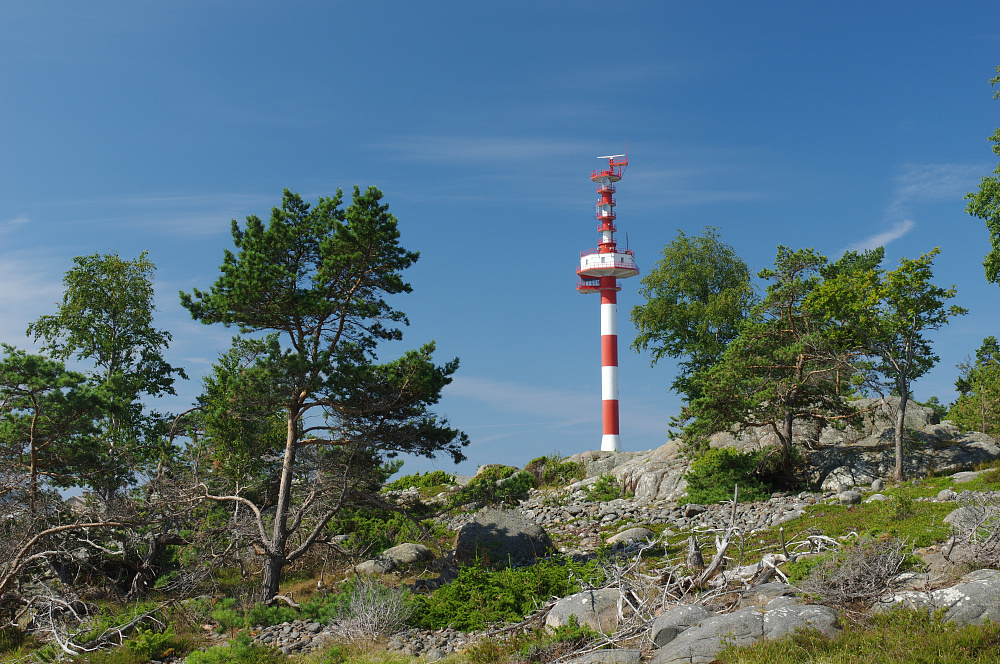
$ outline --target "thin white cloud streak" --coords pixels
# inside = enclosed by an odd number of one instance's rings
[[[19,215],[5,221],[0,221],[0,235],[2,235],[13,231],[19,227],[30,222],[30,219],[25,215]]]
[[[599,416],[587,404],[593,400],[593,395],[576,392],[531,386],[518,383],[499,381],[480,377],[458,376],[444,389],[444,394],[450,398],[457,397],[475,400],[489,405],[503,411],[528,415],[549,417],[551,422],[565,422],[570,423],[599,421]]]
[[[60,259],[39,252],[13,251],[0,254],[0,340],[19,347],[34,347],[25,333],[28,325],[42,315],[53,311],[63,292],[62,275],[63,271]]]
[[[508,429],[491,435],[475,437],[478,442],[525,434],[528,427],[536,427],[532,432],[540,432],[583,424],[591,425],[601,421],[599,395],[591,392],[574,391],[540,387],[479,377],[457,376],[443,393],[449,398],[464,398],[478,401],[499,410],[526,416],[550,418],[542,421],[522,422],[517,421],[496,425],[481,425],[467,428],[472,429]],[[639,403],[629,403],[623,410],[623,426],[632,430],[656,434],[665,434],[667,430],[667,419],[659,405]]]
[[[255,194],[221,194],[183,195],[145,194],[71,201],[65,203],[73,209],[73,223],[85,223],[97,228],[108,228],[113,229],[141,227],[158,231],[168,235],[205,236],[229,233],[232,218],[242,221],[246,216],[255,213],[268,213],[275,201],[274,197]],[[101,210],[97,214],[88,210]]]
[[[386,152],[399,159],[426,162],[502,163],[507,162],[514,163],[561,155],[588,154],[594,150],[591,145],[582,142],[552,141],[517,138],[496,138],[433,136],[414,136],[375,144],[375,148]]]
[[[907,219],[896,223],[888,230],[871,236],[849,246],[844,251],[850,251],[861,252],[887,245],[893,241],[899,239],[905,235],[917,225],[911,220]]]
[[[978,177],[984,171],[981,164],[910,164],[903,167],[903,172],[895,178],[896,185],[893,198],[886,210],[885,223],[891,224],[890,228],[849,245],[844,251],[864,251],[887,245],[903,237],[918,226],[912,218],[915,204],[958,199],[973,188]]]
[[[927,202],[959,198],[972,189],[983,169],[981,165],[961,164],[937,164],[915,165],[911,164],[904,166],[904,172],[896,178],[895,196],[886,213],[888,220],[896,220],[910,215],[909,208],[914,203]]]

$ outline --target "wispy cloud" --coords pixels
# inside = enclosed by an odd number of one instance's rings
[[[909,215],[911,206],[916,203],[960,198],[973,187],[978,177],[984,171],[981,164],[937,164],[915,165],[904,165],[903,171],[896,179],[895,197],[887,210],[886,217],[890,220],[895,220]]]
[[[72,209],[73,223],[85,223],[97,228],[110,229],[143,227],[153,229],[168,235],[203,236],[228,233],[231,219],[243,220],[248,214],[267,212],[274,203],[274,196],[251,194],[218,193],[214,194],[141,194],[102,198],[67,201],[66,206]]]
[[[847,247],[844,251],[850,251],[861,252],[883,246],[887,245],[893,241],[899,239],[905,235],[916,226],[915,221],[906,219],[895,223],[890,229],[883,232],[875,234],[866,238]]]
[[[14,231],[18,227],[23,225],[29,223],[30,219],[25,215],[19,215],[10,219],[0,221],[0,235]]]
[[[890,227],[850,245],[843,251],[863,251],[886,245],[904,236],[918,226],[913,219],[915,207],[920,204],[952,199],[957,200],[973,187],[978,175],[983,172],[983,166],[979,164],[928,164],[920,165],[910,164],[904,166],[902,173],[895,178],[896,185],[892,200],[886,210],[884,223]]]
[[[479,377],[457,376],[445,390],[445,395],[476,400],[503,411],[525,415],[540,416],[549,423],[558,422],[569,424],[583,422],[599,421],[599,413],[587,406],[593,401],[593,395],[588,393],[540,387]]]
[[[25,334],[27,326],[41,315],[52,312],[55,308],[55,303],[61,299],[63,287],[62,280],[62,265],[59,258],[40,251],[13,251],[0,254],[0,340],[19,347],[31,346]]]
[[[705,185],[709,183],[728,182],[733,178],[721,177],[723,169],[716,167],[650,170],[629,173],[629,185],[635,193],[633,205],[638,209],[642,207],[659,207],[663,205],[698,205],[709,203],[761,200],[766,199],[769,195],[759,190],[727,188],[723,189]]]
[[[579,154],[590,155],[594,147],[588,143],[511,137],[413,136],[377,143],[374,147],[400,159],[427,162],[475,163],[494,162],[505,162],[516,163],[548,157]]]

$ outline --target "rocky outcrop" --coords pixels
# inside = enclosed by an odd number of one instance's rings
[[[831,637],[839,632],[836,613],[828,607],[816,605],[785,605],[770,609],[753,607],[726,614],[714,615],[683,631],[675,638],[655,652],[650,664],[706,664],[715,660],[718,653],[727,645],[747,646],[761,639],[776,639],[801,629],[815,629]]]
[[[963,576],[960,582],[952,587],[926,592],[911,590],[904,591],[894,594],[890,599],[874,607],[875,611],[884,611],[899,605],[916,609],[926,609],[932,611],[943,611],[943,619],[960,625],[969,624],[981,624],[985,621],[1000,622],[1000,570],[982,569]]]
[[[860,427],[831,425],[818,420],[797,420],[793,427],[793,438],[813,468],[810,480],[826,491],[838,492],[856,486],[869,486],[875,480],[889,476],[894,468],[894,422],[899,403],[898,397],[882,399],[863,399],[851,403],[862,412]],[[905,453],[904,472],[909,477],[924,475],[931,471],[938,473],[953,473],[1000,458],[1000,445],[990,436],[975,432],[962,432],[949,421],[939,422],[933,410],[910,401],[903,419],[912,443]],[[670,441],[660,447],[650,451],[617,453],[591,451],[571,456],[566,460],[584,462],[588,479],[611,473],[626,491],[633,493],[637,500],[674,501],[683,499],[687,486],[684,476],[689,470],[689,464],[678,451],[678,441]],[[730,447],[748,451],[779,443],[770,427],[759,428],[717,433],[710,438],[710,447]]]

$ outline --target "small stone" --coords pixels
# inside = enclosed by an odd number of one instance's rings
[[[862,499],[862,495],[859,491],[849,490],[848,491],[844,491],[838,494],[837,498],[842,505],[852,505],[859,504]]]
[[[878,492],[883,490],[885,486],[884,482],[881,478],[877,478],[872,482],[871,487],[872,490]]]

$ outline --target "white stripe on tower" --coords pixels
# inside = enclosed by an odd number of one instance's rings
[[[602,420],[603,424],[602,451],[620,451],[618,387],[617,326],[616,281],[615,277],[601,277],[601,332],[602,362]]]

